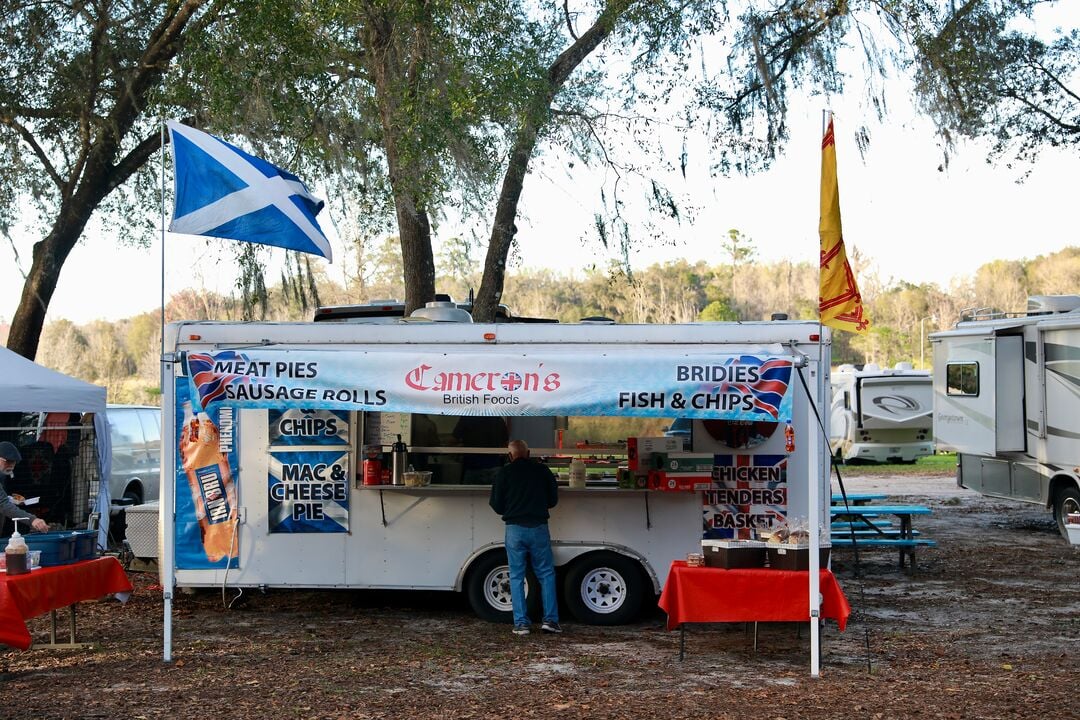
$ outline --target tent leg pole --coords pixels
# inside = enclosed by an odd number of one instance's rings
[[[163,662],[171,662],[172,658],[172,592],[164,592],[164,599],[163,638]]]

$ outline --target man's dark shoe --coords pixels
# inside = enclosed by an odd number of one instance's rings
[[[526,635],[530,634],[530,630],[529,626],[525,625],[515,625],[512,631],[514,635]]]
[[[547,633],[561,633],[562,630],[558,622],[551,622],[545,621],[542,625],[541,630]]]

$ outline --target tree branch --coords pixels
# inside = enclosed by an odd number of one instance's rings
[[[63,190],[64,182],[52,164],[48,157],[31,132],[13,117],[5,116],[0,116],[0,122],[16,131],[27,145],[29,145],[34,154],[42,164],[46,172],[59,191]]]

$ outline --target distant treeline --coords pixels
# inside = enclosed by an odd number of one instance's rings
[[[547,270],[519,270],[508,276],[503,301],[515,314],[570,322],[601,315],[622,323],[676,323],[703,320],[768,320],[773,313],[785,313],[793,319],[817,319],[818,268],[808,263],[744,263],[713,265],[681,261],[653,265],[629,274],[619,269],[585,271],[568,275]],[[950,288],[899,281],[884,282],[874,273],[859,268],[860,258],[854,258],[860,288],[873,324],[871,332],[858,336],[843,332],[834,334],[833,362],[873,362],[887,367],[901,361],[930,364],[929,333],[952,326],[965,308],[993,308],[1008,312],[1023,312],[1029,295],[1070,294],[1080,291],[1080,247],[1070,247],[1053,254],[1020,261],[992,261],[980,267],[973,277],[954,281]],[[42,364],[107,388],[110,403],[159,403],[160,313],[150,312],[114,322],[99,320],[82,326],[60,319],[46,324],[37,359]],[[189,288],[171,297],[166,308],[166,320],[311,320],[316,306],[404,297],[399,265],[390,262],[345,284],[305,270],[306,264],[296,262],[275,284],[255,283],[260,292],[240,292],[234,297]],[[443,254],[439,264],[439,291],[464,300],[479,282],[479,274],[464,273],[452,254]],[[381,248],[383,258],[393,258],[393,238]]]

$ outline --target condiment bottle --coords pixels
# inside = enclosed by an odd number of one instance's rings
[[[15,575],[24,574],[30,571],[28,564],[28,547],[24,539],[18,531],[18,522],[26,518],[14,518],[15,529],[7,544],[5,551],[6,572],[10,575]]]

